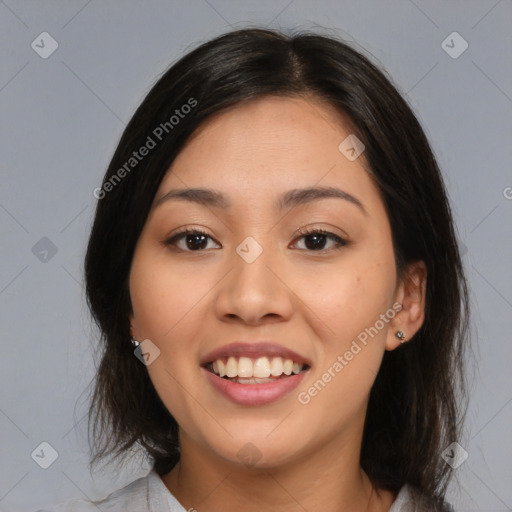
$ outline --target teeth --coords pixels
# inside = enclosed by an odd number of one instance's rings
[[[302,371],[304,364],[295,362],[290,359],[284,359],[280,357],[261,357],[254,360],[248,357],[243,357],[237,358],[231,355],[225,364],[224,359],[218,359],[212,363],[213,372],[221,377],[226,376],[232,378],[239,377],[245,379],[252,379],[242,382],[248,384],[266,382],[272,382],[271,376],[278,377],[284,375],[298,374]]]
[[[225,365],[223,361],[221,360],[217,360],[216,362],[218,366],[218,373],[220,377],[224,377],[226,374]],[[214,367],[214,371],[215,373],[215,369]]]
[[[275,381],[275,379],[271,378],[238,378],[234,381],[241,384],[255,384],[270,383]]]
[[[291,375],[293,368],[293,361],[289,359],[286,359],[283,364],[283,371],[285,375]]]
[[[233,357],[229,357],[225,368],[227,378],[228,377],[236,377],[238,374],[238,367],[237,360]]]
[[[246,357],[241,357],[238,362],[238,370],[237,375],[240,377],[253,377],[253,372],[254,374],[255,376],[255,370],[253,371],[253,364],[251,359]]]
[[[270,366],[270,374],[273,376],[280,376],[283,372],[283,359],[280,357],[274,357],[276,358],[272,358]]]
[[[269,361],[267,357],[258,358],[254,364],[253,375],[247,377],[251,377],[253,376],[259,378],[265,378],[270,376],[270,365]],[[239,376],[243,376],[240,373]]]

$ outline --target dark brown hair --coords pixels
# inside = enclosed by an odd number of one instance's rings
[[[326,102],[351,121],[355,135],[365,144],[365,161],[381,193],[390,219],[398,274],[411,262],[423,260],[428,270],[425,322],[414,338],[394,351],[386,352],[370,395],[361,453],[361,465],[376,487],[397,491],[403,484],[410,484],[428,497],[444,497],[451,469],[441,457],[441,451],[458,438],[465,409],[463,361],[468,328],[468,295],[450,209],[440,171],[424,132],[409,106],[382,71],[358,51],[333,38],[311,33],[286,34],[257,28],[230,32],[199,46],[175,63],[154,85],[127,125],[105,175],[85,260],[86,289],[89,306],[102,334],[101,357],[89,412],[89,425],[92,429],[92,465],[107,456],[121,457],[140,445],[154,461],[154,467],[160,475],[169,472],[179,459],[178,426],[154,390],[146,369],[134,355],[130,339],[129,316],[131,312],[128,278],[134,249],[163,176],[192,133],[213,114],[246,101],[270,95],[316,97]],[[156,142],[155,130],[162,137],[146,156],[127,166],[134,153],[151,138]],[[171,120],[177,109],[186,114]],[[180,110],[186,104],[194,107]]]

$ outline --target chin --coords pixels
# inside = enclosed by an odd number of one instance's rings
[[[213,452],[230,464],[234,464],[249,469],[269,469],[289,464],[300,456],[302,443],[288,432],[284,431],[279,435],[273,433],[268,435],[267,431],[258,433],[249,430],[246,434],[240,435],[233,435],[233,438],[211,441],[206,441]]]

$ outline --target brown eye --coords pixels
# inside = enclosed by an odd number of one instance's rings
[[[208,240],[214,240],[206,233],[196,229],[188,229],[186,230],[174,235],[165,242],[165,245],[170,246],[174,246],[183,251],[188,252],[201,252],[208,248]]]
[[[311,229],[313,230],[300,231],[303,235],[299,238],[304,240],[304,250],[320,252],[321,251],[327,251],[339,249],[347,244],[345,240],[338,236],[328,231],[317,229]],[[330,241],[334,243],[334,247],[326,247]]]

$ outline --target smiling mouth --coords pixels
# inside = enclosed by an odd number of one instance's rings
[[[224,379],[242,384],[261,384],[268,383],[307,371],[310,367],[306,364],[296,362],[291,359],[287,359],[280,357],[266,357],[266,356],[255,358],[231,356],[227,358],[220,358],[205,365],[205,369],[218,376]]]

